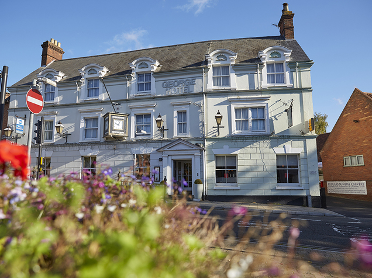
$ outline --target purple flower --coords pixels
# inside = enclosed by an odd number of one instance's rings
[[[182,193],[183,189],[180,187],[178,187],[179,194],[180,193]]]
[[[113,168],[107,168],[109,169],[105,169],[103,172],[104,175],[107,176],[111,176],[113,172],[112,169]]]
[[[152,169],[152,174],[158,174],[160,172],[158,170],[154,169],[153,171]]]
[[[131,175],[130,177],[135,180],[136,178],[136,176],[135,175]]]
[[[107,194],[105,195],[106,199],[111,199],[111,195]]]
[[[98,185],[101,189],[102,188],[105,186],[103,182],[99,182]]]
[[[201,214],[205,214],[203,215],[207,214],[207,210],[203,210],[202,209]]]
[[[187,180],[186,182],[183,178],[182,182],[184,186],[188,186]]]

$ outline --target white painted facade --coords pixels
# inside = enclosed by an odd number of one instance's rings
[[[291,49],[274,45],[256,52],[257,62],[236,62],[240,53],[227,49],[215,49],[205,56],[205,65],[169,71],[161,71],[163,61],[150,57],[139,57],[124,66],[132,71],[128,74],[110,75],[110,66],[97,61],[79,68],[80,77],[72,80],[56,67],[63,61],[57,61],[31,74],[30,78],[50,76],[57,82],[55,101],[46,102],[43,111],[35,117],[35,121],[44,115],[44,120],[53,122],[52,137],[44,142],[42,156],[50,159],[50,176],[56,176],[73,172],[81,173],[84,166],[84,157],[94,157],[98,167],[111,167],[115,175],[119,173],[134,174],[138,155],[149,154],[149,170],[160,169],[159,181],[166,179],[171,186],[173,178],[180,182],[179,176],[187,176],[188,186],[183,186],[185,190],[192,190],[194,179],[202,179],[205,197],[220,196],[319,196],[315,133],[308,130],[308,120],[313,117],[312,91],[310,73],[312,61],[293,61]],[[128,114],[128,136],[114,140],[103,138],[105,113],[114,112]],[[21,84],[9,88],[11,95],[8,121],[14,130],[17,116],[29,115],[24,96],[30,88],[30,84]],[[297,167],[294,171],[287,165],[287,173],[280,178],[289,178],[297,170],[297,182],[278,182],[278,159],[297,159]],[[64,126],[64,132],[69,133],[67,140],[56,133],[54,127],[60,120]],[[155,120],[160,113],[165,127],[164,138],[158,129]],[[218,110],[223,117],[218,136],[215,117]],[[38,147],[34,145],[31,152],[32,166],[36,165]],[[270,84],[270,74],[277,74],[278,82]],[[27,144],[27,135],[19,139],[18,143]],[[272,63],[283,65],[274,68],[276,73],[272,73]],[[40,83],[40,92],[44,92],[46,84]],[[219,163],[235,164],[236,164],[220,168]],[[99,79],[97,84],[88,80]],[[28,135],[28,124],[24,131]],[[217,183],[217,175],[221,175],[225,170]]]

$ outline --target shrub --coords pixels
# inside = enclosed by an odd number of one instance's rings
[[[203,184],[201,180],[199,179],[197,179],[193,182],[196,184]]]

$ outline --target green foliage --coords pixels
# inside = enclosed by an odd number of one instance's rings
[[[328,126],[328,124],[326,120],[328,116],[328,115],[315,112],[314,114],[315,130],[316,134],[321,134],[326,133],[326,129]]]
[[[205,219],[198,217],[201,210],[187,207],[185,203],[176,201],[175,206],[166,203],[164,199],[164,186],[152,186],[151,182],[137,184],[128,178],[118,182],[98,173],[97,176],[84,176],[81,181],[75,174],[55,180],[44,177],[37,182],[21,184],[12,179],[5,181],[0,179],[0,183],[4,186],[0,198],[5,217],[0,220],[0,277],[175,277],[209,277],[204,266],[216,267],[223,256],[222,252],[215,249],[209,249],[205,239],[209,229],[215,229],[216,225],[209,223],[201,224]]]
[[[196,184],[202,184],[202,181],[199,179],[197,179],[193,182]]]

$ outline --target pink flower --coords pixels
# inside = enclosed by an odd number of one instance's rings
[[[240,206],[234,206],[229,212],[228,214],[231,216],[235,216],[239,215],[240,216],[244,216],[247,212],[248,211],[247,208]]]
[[[367,266],[371,267],[372,265],[372,245],[371,243],[366,236],[362,236],[360,240],[358,240],[356,244],[356,248],[358,252],[359,257],[362,263]]]
[[[300,230],[299,229],[295,227],[291,227],[289,233],[291,238],[296,239],[298,238],[300,234]]]

